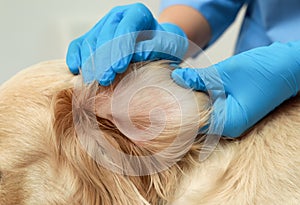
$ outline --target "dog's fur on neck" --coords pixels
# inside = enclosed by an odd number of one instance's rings
[[[96,112],[97,127],[102,131],[104,136],[116,149],[138,156],[156,153],[170,145],[179,131],[178,127],[183,127],[183,132],[188,132],[188,125],[194,123],[202,127],[206,124],[210,114],[208,97],[202,93],[185,90],[174,84],[182,92],[186,93],[186,99],[193,98],[197,99],[198,107],[192,109],[194,116],[185,116],[188,120],[180,124],[177,117],[168,119],[165,129],[159,137],[145,142],[134,141],[123,134],[109,117],[110,109],[98,112],[97,108],[104,107],[115,88],[124,76],[131,72],[135,72],[135,83],[139,84],[140,75],[148,76],[147,82],[155,77],[164,76],[155,83],[168,79],[166,86],[172,83],[168,75],[170,69],[166,61],[142,65],[142,69],[129,68],[128,72],[119,76],[111,87],[100,87],[96,84],[81,87],[82,92],[74,95],[74,86],[81,77],[70,74],[63,61],[52,61],[39,64],[21,72],[0,87],[0,204],[10,205],[25,204],[123,204],[217,204],[298,204],[300,199],[300,100],[298,96],[288,101],[263,120],[241,138],[233,141],[221,140],[216,149],[208,159],[200,164],[197,160],[202,144],[201,136],[196,139],[186,154],[179,153],[176,157],[181,160],[166,170],[143,176],[129,176],[113,172],[97,163],[86,151],[79,140],[74,125],[79,122],[88,124]],[[149,127],[149,119],[144,115],[157,106],[153,103],[153,107],[144,107],[145,110],[132,111],[132,121],[140,128]],[[76,122],[72,111],[74,107],[80,108],[83,118]],[[162,69],[167,73],[157,72],[159,76],[152,76],[147,66]],[[166,105],[163,98],[154,103]],[[172,150],[180,152],[180,146],[176,145]],[[148,96],[144,95],[141,103],[145,104]],[[95,106],[89,104],[93,99]],[[95,89],[97,96],[93,96]],[[170,106],[165,106],[167,111]]]

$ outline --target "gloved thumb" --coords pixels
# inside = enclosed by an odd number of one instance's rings
[[[178,68],[174,70],[171,75],[172,79],[179,85],[185,88],[188,88],[196,90],[205,91],[206,91],[206,87],[204,83],[199,74],[202,69],[181,68],[180,68]]]
[[[210,92],[219,91],[224,91],[224,89],[222,77],[222,72],[217,71],[218,65],[218,64],[205,68],[199,68],[195,69],[191,68],[181,68],[183,69],[178,68],[173,71],[171,75],[171,76],[176,83],[185,88],[189,88],[200,91],[212,91]]]
[[[208,132],[210,134],[216,135],[220,135],[225,132],[226,136],[230,136],[230,131],[229,133],[225,126],[225,130],[224,130],[226,115],[226,106],[229,106],[226,102],[226,96],[225,91],[222,80],[218,71],[217,70],[216,66],[211,66],[207,68],[194,69],[190,68],[176,69],[172,72],[171,76],[176,83],[185,88],[188,88],[196,90],[201,91],[209,92],[209,95],[214,107],[211,117],[211,120]]]

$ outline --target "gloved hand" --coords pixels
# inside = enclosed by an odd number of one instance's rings
[[[168,59],[177,61],[182,59],[188,48],[188,41],[186,35],[178,26],[168,23],[160,24],[156,21],[147,7],[140,3],[130,5],[115,7],[106,15],[88,32],[79,38],[71,42],[69,46],[66,59],[68,67],[73,74],[77,74],[81,71],[86,82],[97,80],[100,84],[105,86],[111,84],[115,77],[116,73],[121,73],[125,71],[131,61],[136,62],[141,61],[163,59]],[[138,31],[145,31],[152,30],[154,31],[139,35]],[[91,68],[93,64],[95,67],[93,72]],[[165,35],[167,31],[169,35]],[[114,41],[110,40],[118,39]],[[85,63],[88,63],[85,67]]]
[[[181,86],[192,88],[196,90],[206,91],[206,88],[213,88],[209,93],[214,93],[214,87],[218,87],[218,79],[214,77],[214,73],[218,73],[221,81],[223,84],[226,96],[224,107],[213,106],[215,110],[226,110],[223,136],[235,138],[239,136],[245,131],[261,119],[285,100],[296,95],[299,90],[300,82],[300,41],[285,44],[279,43],[274,43],[270,46],[253,49],[230,58],[213,66],[202,69],[192,69],[188,68],[182,69],[175,69],[172,74],[173,79]],[[220,119],[216,115],[216,125]],[[204,83],[205,78],[208,83]]]

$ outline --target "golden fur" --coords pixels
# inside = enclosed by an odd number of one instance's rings
[[[300,98],[297,96],[283,104],[238,140],[222,140],[208,159],[203,162],[198,162],[199,151],[203,148],[203,135],[193,139],[191,148],[183,143],[190,140],[184,138],[181,143],[173,143],[179,132],[185,136],[194,134],[193,126],[201,127],[206,124],[210,114],[208,97],[202,93],[186,90],[171,82],[167,63],[152,63],[141,66],[135,65],[138,69],[130,68],[127,73],[120,75],[111,87],[99,87],[95,85],[74,87],[81,77],[70,74],[63,61],[51,61],[36,65],[19,73],[0,87],[0,205],[81,204],[111,204],[133,205],[142,204],[300,204]],[[110,106],[112,94],[121,80],[130,73],[135,73],[121,89],[117,99],[120,104],[131,86],[142,86],[146,81],[157,85],[174,88],[173,92],[180,92],[185,96],[179,99],[183,106],[190,107],[186,115],[180,116],[177,109],[170,96],[152,89],[139,93],[132,100],[133,106],[129,108],[132,123],[140,129],[145,130],[154,122],[149,119],[149,111],[161,106],[166,112],[166,125],[158,137],[148,141],[134,140],[125,136],[112,121]],[[173,157],[177,162],[166,170],[142,176],[130,176],[111,171],[95,161],[95,157],[99,157],[99,148],[104,149],[101,157],[110,159],[109,152],[96,143],[87,144],[92,151],[88,153],[78,138],[89,139],[98,135],[100,129],[106,140],[116,149],[135,156],[155,154],[171,146],[172,155],[165,155],[156,159],[158,164],[164,164]],[[93,121],[96,112],[96,126],[85,130]],[[148,164],[138,160],[139,167],[147,168]],[[190,104],[191,99],[197,99],[197,108]],[[80,113],[79,118],[74,117],[74,107]],[[189,151],[185,154],[182,150],[188,147]],[[136,169],[129,164],[130,169]]]

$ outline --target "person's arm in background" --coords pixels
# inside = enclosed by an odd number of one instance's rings
[[[159,22],[167,22],[172,23],[181,27],[191,41],[195,43],[202,48],[204,48],[214,43],[227,28],[232,24],[241,8],[248,0],[162,0],[161,11],[159,18]]]
[[[212,34],[211,33],[211,29],[207,21],[201,13],[195,9],[189,6],[181,5],[174,5],[163,10],[158,19],[158,21],[162,23],[166,22],[170,22],[175,24],[179,26],[186,34],[189,39],[200,47],[202,48],[207,45],[207,44],[211,38]]]

